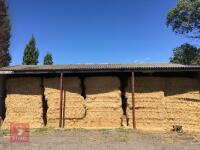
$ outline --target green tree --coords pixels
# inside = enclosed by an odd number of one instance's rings
[[[24,51],[23,61],[23,65],[37,65],[38,63],[39,51],[36,47],[36,42],[34,36],[32,36],[31,40],[29,42],[26,46],[25,50]]]
[[[9,45],[10,45],[9,43],[11,35],[10,32],[11,28],[10,21],[8,14],[8,7],[5,2],[4,0],[0,0],[0,67],[8,66],[11,61],[11,57],[9,53]]]
[[[44,65],[52,65],[53,63],[53,59],[51,54],[49,53],[48,52],[44,58]]]
[[[181,45],[181,46],[174,49],[173,52],[173,56],[170,58],[170,62],[173,63],[188,65],[193,65],[200,64],[200,48],[198,48],[186,43],[186,44]]]
[[[200,0],[178,0],[177,6],[169,11],[168,15],[167,16],[167,24],[168,28],[169,26],[173,28],[171,29],[176,33],[188,36],[193,38],[200,39]]]

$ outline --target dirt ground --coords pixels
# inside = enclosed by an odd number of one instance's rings
[[[0,142],[0,150],[5,150],[9,149],[14,150],[20,149],[21,150],[40,150],[49,149],[47,150],[54,149],[59,150],[63,149],[72,150],[116,150],[176,150],[200,150],[200,134],[184,133],[177,133],[171,132],[165,133],[151,132],[147,132],[124,129],[119,129],[111,130],[107,129],[97,130],[87,130],[83,129],[71,130],[57,130],[42,128],[31,131],[30,141],[27,143],[10,143],[8,131],[1,131]]]

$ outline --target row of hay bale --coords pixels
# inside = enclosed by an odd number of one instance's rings
[[[173,125],[183,125],[184,130],[191,131],[200,131],[200,102],[199,87],[199,83],[197,79],[189,78],[176,78],[144,77],[136,77],[135,82],[135,98],[136,102],[135,106],[136,110],[136,121],[138,129],[149,130],[171,130]],[[129,78],[129,85],[127,89],[127,99],[128,107],[127,111],[130,122],[130,128],[132,123],[132,106],[131,83]]]
[[[187,78],[181,78],[147,77],[136,77],[135,79],[136,125],[138,129],[149,130],[168,130],[175,124],[181,124],[185,130],[194,131],[200,131],[200,106],[199,83],[197,79]],[[65,115],[65,128],[116,128],[122,126],[121,118],[123,114],[122,107],[120,85],[120,80],[116,77],[89,77],[85,79],[85,88],[86,96],[85,100],[81,94],[81,80],[77,77],[64,77],[63,81],[64,83]],[[27,77],[25,78],[19,77],[17,78],[10,78],[7,82],[6,113],[6,117],[3,124],[3,128],[9,128],[9,124],[13,122],[29,123],[31,128],[38,128],[44,126],[43,122],[42,97],[44,96],[48,105],[47,116],[47,126],[50,127],[57,128],[59,124],[60,110],[60,99],[59,78],[45,78],[42,80],[41,78]],[[131,79],[129,79],[128,86],[126,90],[126,94],[128,106],[127,107],[128,126],[132,128],[132,104]]]
[[[121,122],[120,119],[122,113],[121,106],[121,94],[119,89],[120,83],[117,77],[94,77],[86,78],[85,82],[87,97],[85,100],[81,95],[81,91],[80,80],[78,77],[63,77],[63,85],[65,104],[65,128],[107,128],[120,127]],[[60,112],[60,82],[59,78],[31,78],[27,77],[25,78],[20,77],[16,78],[11,78],[7,80],[6,117],[3,124],[3,128],[9,128],[10,123],[29,123],[31,128],[39,128],[44,126],[43,121],[43,116],[42,99],[44,96],[48,106],[48,108],[46,116],[47,120],[47,127],[57,128],[59,124]]]
[[[113,77],[89,77],[91,78],[86,78],[85,83],[87,96],[85,100],[81,95],[80,80],[79,78],[63,78],[64,84],[65,98],[65,128],[105,128],[120,127],[120,117],[122,112],[121,107],[121,102],[120,93],[119,89],[120,83],[118,79]],[[45,94],[48,104],[49,108],[47,114],[48,121],[47,126],[52,127],[57,127],[59,122],[59,110],[60,104],[59,97],[60,93],[59,88],[59,78],[50,78],[44,80]]]

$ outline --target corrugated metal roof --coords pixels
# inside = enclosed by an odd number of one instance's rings
[[[0,72],[10,71],[14,73],[19,73],[19,72],[23,73],[33,72],[37,73],[42,72],[48,73],[55,72],[61,72],[59,71],[68,72],[78,72],[121,72],[140,71],[200,71],[200,66],[192,65],[193,66],[189,65],[171,64],[70,64],[66,65],[19,65],[0,68]]]

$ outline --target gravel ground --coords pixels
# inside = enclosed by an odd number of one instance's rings
[[[10,143],[9,136],[4,133],[0,135],[0,149],[5,150],[9,149],[14,150],[20,149],[21,150],[40,150],[49,149],[47,150],[54,149],[59,150],[63,149],[72,150],[116,150],[160,150],[200,150],[200,134],[176,133],[171,132],[167,133],[150,132],[146,132],[129,130],[122,129],[110,130],[105,129],[103,130],[85,130],[81,129],[77,130],[56,130],[42,129],[38,129],[31,132],[30,141],[27,143]]]

